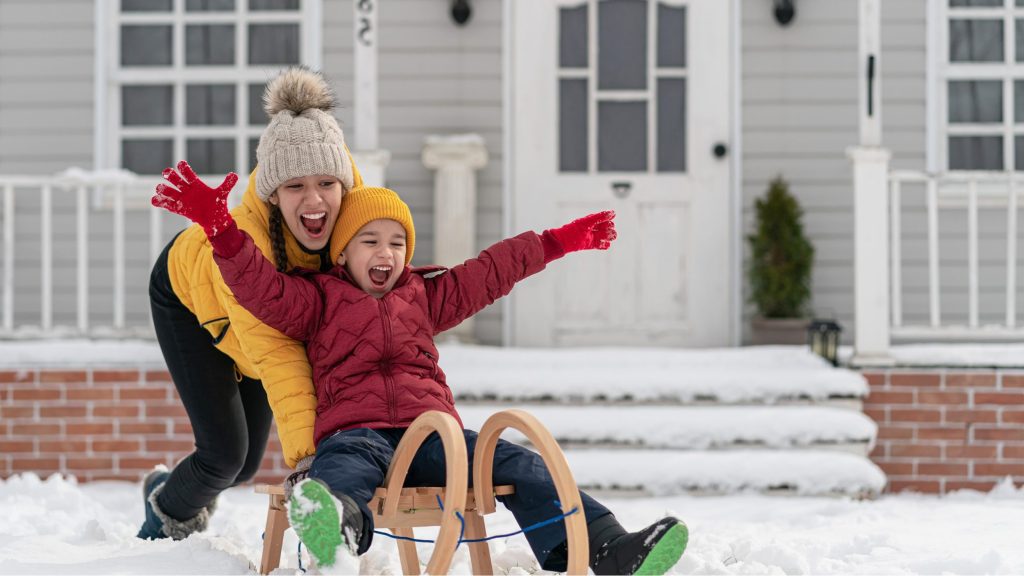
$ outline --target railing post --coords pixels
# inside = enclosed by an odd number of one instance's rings
[[[853,163],[854,205],[855,337],[853,362],[858,365],[871,364],[889,364],[890,327],[889,242],[888,236],[889,210],[888,184],[890,152],[879,146],[850,147],[847,153]]]

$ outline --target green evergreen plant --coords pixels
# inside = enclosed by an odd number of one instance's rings
[[[801,220],[803,212],[798,202],[789,192],[787,183],[779,176],[772,181],[765,197],[755,201],[756,227],[754,233],[748,236],[751,253],[748,272],[751,291],[750,300],[755,306],[759,315],[765,318],[799,318],[805,315],[811,292],[811,274],[815,250],[804,233]]]

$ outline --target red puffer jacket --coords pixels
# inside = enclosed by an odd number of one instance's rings
[[[278,273],[246,234],[244,247],[231,259],[214,255],[224,279],[240,303],[256,317],[290,337],[305,342],[317,396],[315,443],[334,432],[347,429],[408,427],[417,416],[428,410],[441,410],[459,418],[444,374],[437,364],[438,354],[432,336],[455,326],[510,291],[515,283],[545,268],[541,237],[530,231],[491,246],[475,258],[447,270],[440,267],[406,268],[393,290],[378,300],[356,286],[342,266],[325,273],[306,271],[290,274]]]

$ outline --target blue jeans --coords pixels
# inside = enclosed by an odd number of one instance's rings
[[[319,444],[309,476],[323,481],[335,492],[345,494],[357,502],[362,510],[364,525],[358,548],[359,555],[368,550],[372,540],[373,528],[372,514],[368,505],[376,488],[382,486],[395,449],[407,429],[368,429],[363,428],[339,432],[322,440]],[[514,485],[515,494],[497,497],[513,514],[521,528],[561,515],[561,511],[554,503],[559,499],[552,478],[539,454],[499,439],[495,452],[493,478],[494,485]],[[430,435],[419,449],[410,466],[405,486],[444,486],[446,471],[443,443],[436,433]],[[567,540],[564,522],[556,522],[525,533],[527,540],[542,567],[551,551]],[[610,513],[608,509],[582,491],[580,495],[587,524]],[[477,438],[476,431],[464,430],[471,475],[473,454]]]

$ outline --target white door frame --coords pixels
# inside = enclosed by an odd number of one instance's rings
[[[742,22],[742,2],[738,0],[720,0],[731,2],[732,17],[730,25],[730,53],[727,59],[731,68],[730,107],[731,140],[727,159],[731,164],[728,192],[731,217],[731,249],[728,253],[730,274],[729,341],[732,346],[739,346],[742,340],[743,286],[743,211],[741,184],[742,180],[742,46],[741,42]],[[523,231],[514,229],[513,222],[515,180],[512,155],[515,139],[515,106],[512,83],[514,64],[512,2],[533,0],[502,0],[502,121],[503,129],[502,143],[504,152],[502,165],[502,217],[503,237],[509,237]],[[513,299],[505,297],[501,302],[502,317],[501,338],[502,346],[509,346],[513,339]]]

